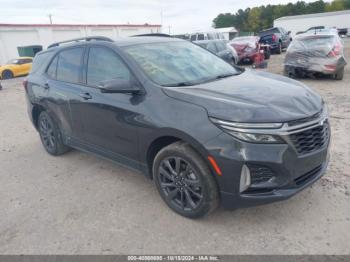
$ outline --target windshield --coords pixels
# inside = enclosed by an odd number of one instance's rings
[[[313,50],[317,50],[318,52],[322,51],[327,54],[334,46],[337,42],[336,43],[336,38],[333,36],[319,36],[315,35],[317,36],[312,36],[296,38],[292,43],[289,49],[289,51],[294,51],[305,52],[306,49],[309,53]]]
[[[18,62],[18,59],[14,59],[10,60],[6,63],[9,64],[18,64],[19,60]]]
[[[234,75],[239,73],[238,70],[216,56],[202,48],[192,43],[179,41],[179,42],[154,43],[150,44],[138,45],[124,47],[124,49],[141,67],[148,76],[156,83],[163,86],[181,86],[198,84],[228,76]]]

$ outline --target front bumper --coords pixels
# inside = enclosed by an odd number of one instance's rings
[[[329,142],[323,147],[311,153],[300,155],[292,145],[288,142],[285,144],[255,144],[240,141],[223,132],[221,135],[210,141],[206,145],[210,155],[213,156],[222,172],[222,176],[216,176],[220,188],[221,202],[223,207],[232,209],[259,205],[287,199],[309,186],[323,176],[327,167],[329,158]],[[274,177],[269,183],[264,183],[260,186],[249,189],[241,193],[239,188],[242,166],[245,165],[249,166],[253,165],[262,166],[272,170]]]

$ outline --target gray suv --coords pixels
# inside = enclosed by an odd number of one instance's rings
[[[166,204],[177,213],[190,218],[198,218],[214,210],[220,203],[227,208],[236,208],[268,203],[289,198],[318,180],[327,168],[330,131],[326,107],[321,97],[300,82],[277,75],[236,68],[204,49],[187,41],[162,37],[138,37],[115,41],[100,37],[90,37],[52,45],[45,51],[38,53],[34,60],[32,72],[24,83],[28,105],[29,116],[38,132],[45,150],[50,154],[56,156],[67,152],[72,148],[85,151],[117,162],[141,172],[154,181],[156,188]],[[136,193],[130,192],[131,197]]]

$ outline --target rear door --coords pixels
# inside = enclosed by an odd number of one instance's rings
[[[73,118],[85,129],[81,137],[85,145],[103,155],[131,165],[135,164],[138,160],[138,131],[137,124],[139,105],[141,101],[136,95],[117,93],[102,93],[99,84],[103,81],[110,80],[116,78],[123,78],[130,81],[133,77],[129,69],[116,52],[116,51],[108,47],[97,45],[90,45],[85,57],[85,62],[84,79],[85,85],[81,87],[83,96],[75,104],[76,109],[72,109]]]
[[[47,80],[43,87],[47,93],[45,97],[47,97],[45,103],[47,107],[56,118],[61,127],[61,130],[68,139],[79,138],[83,128],[79,124],[77,118],[73,118],[72,110],[76,110],[76,101],[79,101],[81,93],[82,95],[81,87],[83,76],[83,55],[85,51],[85,46],[78,46],[80,47],[75,47],[64,49],[57,54],[52,60],[46,71]],[[73,115],[77,117],[77,112]]]

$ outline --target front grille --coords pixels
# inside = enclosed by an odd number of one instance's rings
[[[328,121],[325,121],[323,125],[318,126],[298,133],[290,134],[290,138],[299,154],[305,154],[310,153],[319,149],[326,145],[328,142],[330,133]]]
[[[257,165],[253,165],[249,164],[249,168],[251,177],[251,183],[252,185],[256,185],[262,183],[268,182],[271,178],[275,176],[274,172],[269,168],[262,166]]]
[[[322,166],[322,165],[319,166],[310,171],[306,173],[294,180],[295,184],[298,186],[299,186],[305,183],[310,180],[315,176],[316,176],[319,171],[321,170]]]

